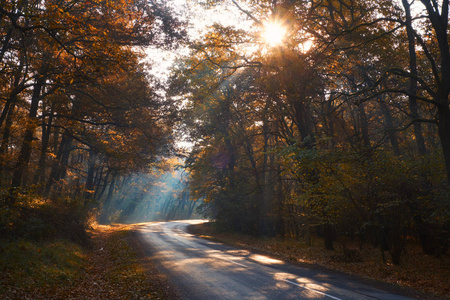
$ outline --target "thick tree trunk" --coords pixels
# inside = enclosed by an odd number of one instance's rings
[[[438,112],[439,119],[438,122],[438,130],[445,163],[447,178],[448,183],[450,184],[450,111],[447,104],[447,106],[440,106]]]
[[[421,0],[427,10],[428,16],[435,33],[439,48],[440,60],[440,75],[434,80],[438,83],[438,87],[434,101],[437,103],[438,113],[438,130],[444,157],[447,177],[447,183],[450,183],[450,114],[449,105],[450,83],[450,48],[448,40],[449,0],[442,0],[441,11],[439,13],[439,6],[435,5],[431,0]]]
[[[307,148],[313,148],[315,142],[314,129],[314,125],[311,116],[310,109],[304,104],[302,100],[298,100],[294,102],[295,118],[299,132],[301,136],[302,142],[304,142]]]
[[[22,181],[24,174],[27,170],[31,155],[33,138],[37,127],[37,115],[40,99],[41,90],[45,82],[45,76],[39,76],[36,80],[33,91],[28,119],[24,136],[22,144],[16,164],[14,170],[13,177],[11,183],[11,188],[16,188],[22,186]]]
[[[15,73],[14,78],[13,89],[10,94],[0,116],[0,127],[2,126],[4,121],[6,120],[6,122],[2,142],[0,153],[6,153],[4,152],[8,144],[10,134],[10,130],[12,122],[12,115],[15,109],[16,104],[18,100],[18,95],[24,88],[20,81],[21,81],[21,74],[24,64],[21,58],[20,64],[18,68]]]
[[[417,103],[417,94],[418,84],[416,78],[418,77],[417,66],[417,57],[415,47],[415,41],[414,34],[412,26],[412,20],[410,6],[408,0],[402,0],[403,5],[405,10],[406,20],[406,25],[408,41],[409,57],[409,65],[412,76],[409,80],[409,105],[410,113],[413,119],[418,119],[419,115]],[[413,126],[414,130],[415,139],[417,144],[419,155],[426,155],[427,151],[423,134],[422,129],[422,125],[418,122],[414,122]]]
[[[0,147],[0,156],[6,154],[9,146],[10,139],[11,133],[12,119],[14,114],[15,106],[15,102],[9,107],[9,111],[6,118],[5,126],[3,132],[2,139]],[[10,167],[7,160],[3,160],[0,164],[0,186],[3,186],[3,183],[11,180],[10,173],[11,173],[10,168]]]
[[[14,114],[16,99],[10,107],[9,105],[9,111],[8,111],[3,132],[2,138],[2,142],[0,148],[0,154],[5,154],[7,151],[11,134],[12,118]]]
[[[3,124],[3,123],[7,117],[13,109],[11,109],[17,101],[17,93],[11,93],[11,94],[8,98],[7,102],[6,102],[4,107],[0,116],[0,128]]]

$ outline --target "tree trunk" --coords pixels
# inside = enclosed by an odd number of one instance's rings
[[[260,170],[262,175],[259,189],[260,193],[259,221],[259,230],[260,234],[265,235],[271,235],[270,220],[271,208],[270,206],[272,198],[268,180],[268,167],[269,157],[268,153],[269,141],[269,134],[268,121],[266,117],[267,111],[267,106],[265,109],[263,120],[263,157],[262,164]],[[258,172],[258,170],[255,171]]]
[[[6,118],[5,126],[3,132],[2,139],[0,147],[0,156],[2,156],[7,153],[8,148],[10,139],[11,133],[12,120],[15,108],[15,102],[9,107],[9,111]],[[0,186],[3,186],[4,181],[8,181],[11,180],[10,176],[11,170],[10,172],[10,167],[7,160],[6,159],[1,162],[0,163]]]
[[[53,113],[54,107],[56,105],[53,104],[50,111],[50,116],[49,116],[47,124],[45,124],[45,118],[43,118],[42,127],[42,136],[41,149],[41,153],[39,161],[38,168],[34,177],[34,183],[37,184],[42,182],[44,178],[45,171],[47,159],[47,151],[49,143],[50,138],[53,119],[54,115]]]
[[[438,88],[435,94],[434,99],[437,104],[438,114],[438,120],[437,122],[439,135],[445,163],[447,178],[447,183],[450,184],[450,116],[449,105],[450,83],[450,48],[448,40],[449,0],[443,0],[441,6],[435,5],[435,2],[430,0],[420,0],[426,8],[428,14],[427,16],[431,23],[439,48],[439,54],[440,60],[437,64],[440,66],[439,73],[434,72],[435,78]],[[441,13],[438,11],[441,7]]]
[[[23,90],[23,85],[20,81],[21,79],[21,74],[24,64],[23,59],[21,59],[20,64],[14,75],[13,89],[10,94],[0,116],[0,127],[2,126],[4,121],[6,120],[6,122],[3,133],[2,139],[2,143],[0,147],[0,154],[5,154],[9,143],[9,139],[11,132],[12,118],[18,98],[19,93]]]
[[[94,191],[94,179],[95,165],[95,161],[97,156],[95,152],[91,150],[90,152],[89,150],[88,166],[87,177],[86,179],[84,199],[88,202],[92,199]]]
[[[5,125],[3,132],[2,141],[0,148],[0,154],[5,154],[7,151],[9,145],[9,141],[11,134],[12,118],[14,113],[16,100],[15,99],[13,103],[10,107],[9,105],[9,110],[7,114]],[[17,97],[17,96],[18,95],[14,96]]]
[[[393,152],[396,157],[400,156],[401,154],[396,133],[393,129],[394,129],[394,123],[391,112],[390,111],[386,104],[383,100],[380,100],[379,102],[381,110],[384,116],[386,124],[386,130],[390,132],[388,133],[390,142]]]
[[[102,224],[107,224],[108,222],[109,212],[111,203],[116,185],[117,172],[113,170],[112,176],[111,183],[110,181],[108,192],[105,200],[103,204],[102,213],[99,217],[99,222]]]
[[[102,187],[100,182],[99,187],[101,186],[101,190],[97,193],[95,194],[94,199],[98,201],[101,199],[107,187],[107,183],[109,178],[110,172],[110,170],[109,169],[106,173],[106,174],[102,180],[103,182],[103,183]]]
[[[40,75],[36,80],[33,91],[28,119],[24,136],[21,148],[14,170],[13,177],[11,183],[11,188],[14,189],[19,187],[23,184],[22,181],[24,175],[27,170],[31,155],[32,149],[32,143],[33,139],[37,126],[37,115],[40,99],[41,90],[45,82],[45,76]]]
[[[7,34],[6,35],[3,39],[3,43],[2,47],[0,51],[0,62],[2,62],[5,54],[10,45],[10,43],[9,43],[11,39],[13,31],[14,31],[14,27],[12,25],[8,30]]]
[[[359,105],[358,106],[358,110],[359,118],[361,129],[361,137],[363,142],[363,146],[366,148],[370,148],[371,144],[369,136],[369,131],[368,126],[367,117],[365,109],[365,104],[364,102]]]
[[[284,200],[284,194],[283,187],[284,187],[282,175],[281,166],[278,164],[276,164],[277,180],[277,189],[276,194],[277,200],[276,198],[277,204],[276,212],[277,216],[276,215],[277,223],[277,229],[276,229],[278,236],[279,234],[282,238],[286,236],[285,217],[286,212]]]
[[[315,141],[313,130],[313,122],[311,119],[309,108],[305,105],[301,99],[297,99],[294,103],[295,116],[295,120],[302,140],[307,148],[313,148]]]
[[[447,106],[440,106],[438,110],[438,114],[439,118],[438,123],[438,130],[445,163],[447,177],[447,181],[450,185],[450,111],[447,104]]]
[[[10,107],[14,107],[15,103],[17,102],[17,98],[18,94],[13,92],[14,93],[11,93],[2,111],[2,113],[0,116],[0,128],[3,124],[3,123],[7,117],[13,109]]]
[[[48,197],[52,188],[53,184],[57,182],[65,177],[66,166],[68,162],[69,157],[72,145],[73,138],[67,135],[63,135],[58,152],[56,159],[51,169],[50,176],[44,191],[44,197]]]
[[[419,115],[417,103],[417,94],[418,84],[416,78],[418,77],[417,66],[417,57],[415,47],[415,41],[414,34],[412,26],[412,20],[410,6],[408,0],[402,0],[402,3],[405,10],[406,20],[406,25],[408,41],[409,59],[409,63],[410,71],[412,75],[409,79],[409,105],[410,113],[413,119],[418,119]],[[419,155],[426,155],[427,151],[422,130],[422,125],[418,122],[414,122],[413,126],[414,130],[415,138],[417,144]]]

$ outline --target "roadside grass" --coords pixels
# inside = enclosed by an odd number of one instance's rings
[[[177,299],[177,295],[167,281],[165,277],[158,272],[149,259],[140,251],[134,232],[138,227],[135,225],[121,225],[105,226],[93,225],[89,233],[91,237],[91,248],[84,248],[72,242],[61,240],[42,242],[24,240],[10,241],[0,241],[0,299]]]
[[[380,283],[386,283],[404,293],[411,294],[419,299],[450,299],[450,255],[438,257],[425,255],[417,245],[408,245],[400,266],[393,265],[388,259],[384,264],[382,260],[380,249],[376,249],[368,245],[364,245],[360,252],[357,242],[346,241],[345,247],[341,244],[335,244],[335,251],[325,250],[321,239],[314,238],[310,246],[300,239],[280,238],[259,238],[252,236],[218,231],[209,223],[190,226],[190,232],[199,236],[239,247],[248,249],[308,266],[323,268],[354,275]],[[390,257],[386,253],[386,258]]]
[[[79,246],[70,242],[62,240],[50,242],[41,242],[22,240],[16,241],[2,241],[0,248],[0,294],[3,299],[36,299],[43,295],[51,293],[56,296],[60,295],[63,289],[71,289],[82,277],[87,265],[87,253]]]

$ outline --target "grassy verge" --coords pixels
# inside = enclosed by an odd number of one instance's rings
[[[219,232],[209,223],[190,226],[191,233],[207,238],[244,248],[252,250],[286,260],[312,267],[324,268],[358,276],[380,283],[386,283],[395,290],[397,286],[400,291],[422,299],[450,299],[450,259],[448,255],[437,258],[423,254],[420,248],[412,245],[408,248],[401,265],[397,266],[389,262],[383,263],[380,250],[365,245],[360,252],[358,246],[348,242],[346,246],[347,252],[337,245],[335,252],[324,250],[322,240],[313,240],[312,245],[308,245],[300,240],[296,239],[266,238],[258,238],[240,234]]]
[[[42,243],[21,240],[17,241],[3,242],[0,248],[0,293],[3,299],[29,299],[46,298],[39,296],[50,293],[56,296],[60,296],[63,292],[62,287],[72,288],[82,276],[84,270],[87,266],[87,256],[83,249],[72,243],[65,241],[57,241],[49,243]]]
[[[34,242],[25,240],[0,242],[0,299],[177,299],[177,296],[164,277],[158,272],[147,258],[143,256],[132,233],[137,227],[117,225],[115,226],[94,226],[90,233],[92,237],[92,249],[83,248],[74,243],[63,240],[48,242]]]

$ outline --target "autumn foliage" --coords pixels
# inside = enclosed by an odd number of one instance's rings
[[[47,230],[49,227],[58,230],[66,217],[67,225],[82,230],[90,213],[114,192],[116,183],[132,172],[149,169],[163,150],[167,152],[171,133],[170,120],[164,116],[168,106],[156,92],[159,83],[146,72],[143,47],[151,45],[162,49],[173,47],[185,36],[181,24],[160,1],[62,1],[0,1],[0,107],[1,111],[0,122],[0,233],[2,237],[14,237],[28,235],[38,239],[56,235],[55,230]],[[68,228],[62,236],[76,229]]]
[[[191,45],[191,52],[174,70],[171,92],[174,100],[179,99],[183,123],[195,144],[185,164],[190,174],[191,197],[205,201],[204,212],[225,229],[259,235],[285,236],[301,238],[308,242],[313,234],[323,238],[325,249],[335,249],[336,242],[347,239],[359,242],[359,248],[369,245],[380,249],[383,259],[399,264],[408,243],[420,243],[425,254],[446,255],[449,244],[450,215],[449,180],[450,130],[449,91],[448,1],[414,1],[414,12],[409,1],[349,1],[345,0],[301,1],[246,1],[246,7],[232,1],[244,17],[253,21],[252,28],[214,26],[200,39]],[[274,46],[264,44],[260,36],[263,23],[274,21],[285,26],[286,34],[282,44]]]
[[[134,0],[20,1],[0,1],[0,235],[11,238],[24,237],[44,239],[54,235],[73,235],[72,239],[82,241],[87,217],[101,209],[100,221],[110,222],[125,198],[132,211],[148,190],[137,172],[155,170],[163,155],[172,152],[174,131],[193,142],[192,151],[185,156],[185,180],[170,201],[192,212],[195,206],[188,199],[201,202],[201,211],[225,229],[250,234],[302,238],[307,244],[314,235],[323,238],[325,249],[334,250],[338,242],[349,238],[361,248],[368,245],[379,249],[383,260],[400,264],[409,243],[419,244],[425,254],[440,256],[448,254],[450,223],[450,56],[448,38],[448,0],[394,1],[314,0],[278,1],[231,1],[250,26],[211,26],[198,38],[186,42],[190,52],[173,66],[170,82],[167,87],[147,73],[143,47],[174,48],[185,36],[185,27],[161,1]],[[276,22],[285,28],[285,36],[278,45],[263,42],[261,32],[266,22]],[[131,200],[117,190],[125,186],[134,192]],[[223,1],[207,1],[204,6],[213,6]],[[161,204],[173,219],[176,214]]]

